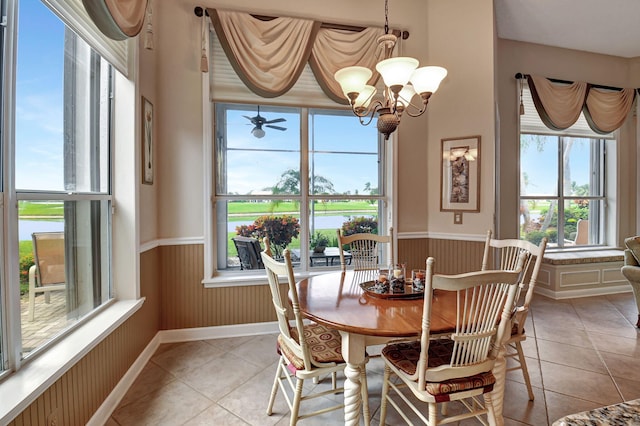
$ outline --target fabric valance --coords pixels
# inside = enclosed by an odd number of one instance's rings
[[[564,130],[573,125],[578,119],[582,111],[590,128],[595,132],[602,135],[610,133],[621,126],[631,110],[635,97],[635,89],[629,88],[617,90],[607,90],[593,87],[588,83],[584,82],[562,83],[555,83],[544,77],[529,75],[527,79],[535,107],[543,123],[552,130]]]
[[[323,23],[307,19],[282,17],[265,20],[246,13],[213,9],[207,9],[218,38],[232,66],[240,78],[250,90],[261,97],[272,98],[281,96],[291,89],[308,63],[323,92],[332,100],[341,104],[347,104],[339,85],[334,79],[334,73],[345,66],[358,65],[373,69],[376,62],[381,59],[382,52],[375,52],[378,48],[377,38],[385,32],[382,28],[366,28],[361,31],[353,31],[321,27]],[[379,78],[376,72],[369,83],[374,84]]]
[[[129,37],[135,37],[140,31],[143,25],[147,6],[147,0],[82,0],[87,11],[96,25],[105,35],[114,40],[123,40]]]

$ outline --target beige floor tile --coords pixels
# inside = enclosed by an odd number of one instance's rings
[[[152,361],[167,371],[178,377],[189,371],[211,362],[213,358],[223,353],[223,351],[213,346],[202,341],[192,341],[183,343],[152,357]]]
[[[607,374],[607,370],[600,357],[595,349],[583,348],[565,344],[538,339],[539,352],[541,361],[546,361],[557,364],[568,366],[603,374]]]
[[[543,339],[549,341],[557,342],[587,348],[594,348],[593,344],[586,330],[570,329],[557,324],[554,324],[550,326],[546,325],[542,325],[536,322],[536,335],[537,339]]]
[[[146,424],[161,425],[179,425],[195,417],[212,405],[211,401],[182,382],[176,380],[155,391],[150,393],[131,403],[116,410],[112,417],[122,426]]]
[[[176,379],[174,376],[151,361],[144,368],[133,384],[127,392],[120,403],[120,406],[124,406],[151,392],[155,391],[165,385]]]
[[[215,403],[213,405],[192,419],[186,422],[184,426],[210,426],[214,425],[235,426],[247,426],[251,424],[244,421]]]
[[[511,419],[526,424],[538,426],[546,424],[547,420],[546,407],[544,397],[544,393],[541,387],[533,387],[535,397],[534,401],[529,401],[526,386],[522,383],[507,380],[505,388],[505,396],[503,414],[505,419]]]
[[[558,419],[567,415],[597,408],[606,404],[601,404],[591,401],[586,401],[578,398],[549,391],[545,391],[545,398],[547,407],[548,419],[548,424],[551,424]]]
[[[640,397],[640,369],[636,368],[640,355],[640,333],[634,326],[637,312],[629,293],[604,297],[555,301],[536,294],[525,328],[529,336],[523,345],[536,400],[529,401],[521,371],[510,371],[507,376],[504,411],[506,426],[547,426],[562,416]],[[161,345],[113,414],[107,426],[136,424],[205,425],[288,425],[290,416],[282,395],[278,395],[272,416],[266,416],[266,409],[275,371],[277,356],[275,347],[276,335],[272,334]],[[370,359],[367,369],[372,424],[378,423],[384,361],[378,357]],[[343,409],[301,421],[300,426],[344,424]],[[305,409],[311,409],[342,401],[344,395],[340,394],[309,402]],[[328,376],[317,385],[308,380],[305,384],[305,390],[330,388]],[[405,424],[390,406],[387,425]],[[460,422],[459,426],[479,424],[475,419]],[[339,386],[344,382],[343,373],[339,375]],[[380,352],[378,347],[372,353]]]
[[[541,369],[544,380],[544,389],[565,395],[569,395],[601,405],[607,405],[621,402],[621,398],[616,388],[612,379],[609,375],[597,373],[564,365],[541,361]]]

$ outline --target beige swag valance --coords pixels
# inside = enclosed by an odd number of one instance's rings
[[[378,50],[377,38],[385,32],[382,28],[366,28],[361,31],[356,31],[328,28],[322,28],[322,23],[308,19],[281,17],[265,20],[243,12],[207,9],[214,28],[227,57],[235,71],[249,89],[260,96],[268,98],[282,96],[294,85],[308,62],[320,86],[327,96],[336,102],[346,104],[347,102],[338,83],[334,79],[334,73],[345,66],[358,65],[373,69],[376,62],[381,59],[382,52]],[[379,75],[375,73],[369,84],[375,84]]]
[[[106,35],[112,39],[117,40],[121,40],[138,35],[143,25],[148,0],[82,0],[86,10],[98,28]]]
[[[565,130],[576,122],[582,111],[591,129],[598,134],[608,134],[620,127],[623,123],[631,110],[635,97],[635,89],[625,88],[618,90],[607,90],[593,87],[587,82],[574,82],[569,84],[555,83],[544,77],[529,75],[527,79],[536,110],[545,125],[554,130]]]

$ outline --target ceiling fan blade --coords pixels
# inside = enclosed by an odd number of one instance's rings
[[[255,117],[251,117],[244,115],[243,116],[243,117],[248,119],[249,120],[253,121],[253,118]]]
[[[282,122],[286,121],[286,119],[284,118],[278,118],[276,119],[265,121],[266,124],[268,124]]]
[[[283,131],[288,129],[285,128],[280,126],[276,126],[268,124],[264,126],[267,127],[274,129],[279,130]]]

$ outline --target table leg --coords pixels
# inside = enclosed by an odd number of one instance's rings
[[[365,338],[363,335],[353,334],[344,331],[340,331],[342,338],[342,354],[347,364],[345,368],[344,401],[345,399],[345,425],[350,425],[354,426],[359,424],[360,414],[360,408],[362,405],[360,376],[360,366],[363,365],[365,358]],[[365,424],[369,424],[369,419],[365,419]]]
[[[485,398],[485,403],[493,407],[494,418],[489,414],[489,424],[492,426],[504,426],[504,421],[503,412],[506,375],[506,360],[505,356],[506,352],[506,348],[504,344],[499,351],[492,371],[496,381],[494,385],[493,391],[489,393],[489,398]]]

